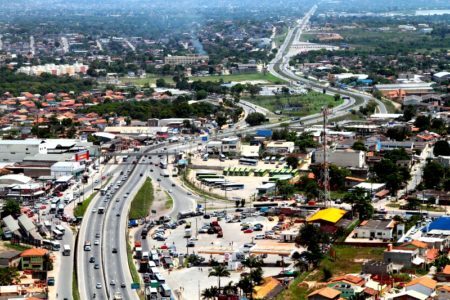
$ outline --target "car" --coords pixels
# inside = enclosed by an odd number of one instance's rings
[[[96,233],[95,238],[100,238],[100,233]]]
[[[195,242],[193,241],[188,241],[186,245],[186,247],[195,247]]]
[[[96,289],[101,289],[102,288],[102,284],[99,282],[97,282],[96,285]]]
[[[117,253],[118,252],[117,248],[113,248],[112,251],[112,253]]]
[[[265,239],[265,235],[263,234],[258,234],[255,236],[255,240],[260,240]]]
[[[97,238],[94,242],[94,245],[99,245],[99,241]]]
[[[94,269],[99,269],[99,267],[100,267],[98,263],[94,265]]]
[[[165,237],[160,235],[156,235],[155,237],[154,235],[154,240],[159,241],[165,241]]]
[[[157,178],[157,181],[160,182],[162,180],[159,178]]]
[[[120,199],[118,198],[117,197],[115,202],[120,202]]]
[[[175,183],[172,183],[172,187],[175,187]]]
[[[204,217],[202,218],[206,219],[210,219],[212,217],[208,214],[206,214],[202,216]]]
[[[100,182],[99,179],[97,179],[93,182],[96,184],[98,184]]]
[[[252,233],[253,231],[253,229],[249,228],[243,231],[245,233]]]
[[[116,282],[115,284],[115,280],[111,280],[110,283],[111,286],[115,286]]]
[[[96,213],[97,211],[96,207],[95,209],[94,207],[92,210],[92,213]]]
[[[238,212],[242,212],[245,210],[242,208],[236,208],[235,211]]]
[[[140,173],[140,177],[144,176],[143,175],[143,173]]]
[[[122,282],[120,286],[122,288],[126,288],[126,284]]]
[[[117,212],[116,217],[120,217],[120,213],[118,213]]]
[[[187,195],[191,196],[193,194],[191,192],[187,192]]]
[[[89,262],[91,263],[95,263],[95,257],[90,257]]]
[[[198,233],[207,233],[208,232],[208,228],[203,228],[199,229]]]

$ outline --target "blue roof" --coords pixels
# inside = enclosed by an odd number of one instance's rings
[[[423,231],[426,232],[433,230],[450,230],[450,217],[446,216],[442,216],[437,219],[433,221],[427,226],[423,228]]]

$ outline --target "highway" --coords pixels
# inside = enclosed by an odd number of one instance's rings
[[[298,82],[303,82],[320,91],[326,89],[329,94],[339,94],[342,96],[358,97],[362,98],[364,104],[371,100],[377,102],[379,113],[386,113],[388,112],[383,102],[375,98],[369,94],[354,90],[343,90],[330,87],[312,80],[306,79],[295,74],[290,70],[289,61],[293,54],[289,51],[291,46],[294,42],[299,40],[304,30],[308,24],[311,16],[315,13],[317,6],[315,5],[308,12],[298,23],[298,25],[290,29],[285,40],[278,51],[276,56],[269,64],[268,69],[270,73],[278,78],[291,82],[295,85],[298,85]],[[332,111],[329,119],[336,117]],[[334,111],[340,111],[341,107],[337,107]]]

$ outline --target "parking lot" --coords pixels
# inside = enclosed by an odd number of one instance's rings
[[[279,250],[289,254],[292,249],[296,249],[294,243],[280,243],[276,232],[272,232],[272,228],[278,224],[278,219],[271,219],[257,214],[240,219],[241,213],[229,210],[226,215],[221,213],[219,218],[212,215],[187,218],[177,222],[180,224],[175,226],[175,222],[170,222],[165,225],[158,225],[151,230],[147,240],[150,249],[166,249],[166,253],[176,254],[170,260],[170,266],[163,266],[165,260],[161,259],[160,273],[175,294],[180,294],[185,299],[197,299],[202,290],[213,285],[217,287],[217,277],[207,277],[210,269],[209,262],[212,258],[221,263],[226,263],[231,274],[230,278],[221,278],[221,286],[225,285],[231,281],[235,283],[239,281],[241,272],[245,271],[238,260],[233,259],[237,256],[246,257],[254,249],[258,249],[264,252],[268,249]],[[262,256],[265,264],[263,268],[264,276],[278,275],[283,269],[281,265],[282,260],[287,265],[291,264],[291,259],[278,255],[269,254]],[[204,259],[203,263],[186,267],[180,266],[181,261],[178,256],[195,253]],[[211,224],[218,225],[218,229],[214,230]],[[218,231],[223,232],[223,237],[219,237]],[[240,230],[247,227],[246,231]],[[163,229],[164,227],[173,229]]]

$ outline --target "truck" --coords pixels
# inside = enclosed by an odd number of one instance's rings
[[[142,247],[138,246],[140,247],[136,247],[135,250],[135,258],[137,259],[141,259],[142,257]]]
[[[191,228],[187,228],[186,230],[185,228],[184,238],[191,238],[192,236],[192,230]]]

